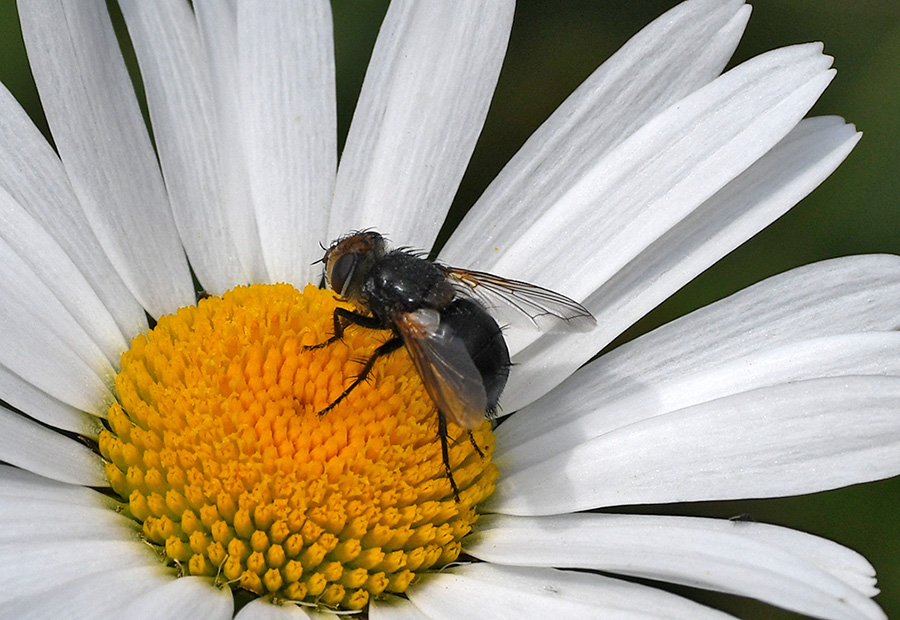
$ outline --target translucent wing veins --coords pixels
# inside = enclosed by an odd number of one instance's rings
[[[492,274],[439,265],[446,275],[460,293],[481,302],[496,318],[515,326],[554,332],[563,331],[588,331],[597,324],[592,314],[578,302],[556,292],[525,282],[503,278]]]
[[[425,309],[410,313],[402,313],[395,317],[395,322],[426,389],[440,411],[453,423],[465,429],[473,429],[485,418],[487,407],[487,398],[482,378],[462,340],[437,322],[428,314],[436,311]]]

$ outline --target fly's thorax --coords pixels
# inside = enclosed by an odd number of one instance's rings
[[[453,296],[452,286],[446,282],[444,274],[438,266],[431,262],[399,250],[395,250],[382,257],[373,264],[362,284],[361,293],[373,314],[385,320],[398,313],[413,312],[423,307],[439,308],[452,300]]]

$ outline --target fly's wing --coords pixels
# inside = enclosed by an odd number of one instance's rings
[[[440,265],[442,270],[460,293],[480,302],[502,323],[549,332],[588,331],[596,325],[596,320],[590,312],[579,303],[563,295],[529,283],[504,278],[491,274]]]
[[[436,310],[425,309],[410,313],[403,313],[394,317],[395,324],[402,337],[426,389],[440,411],[453,423],[465,429],[473,429],[485,418],[487,407],[487,398],[482,378],[462,340],[440,324],[440,315]]]

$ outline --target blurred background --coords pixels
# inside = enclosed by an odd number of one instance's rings
[[[748,29],[731,65],[782,45],[822,40],[839,73],[811,113],[841,115],[865,133],[860,144],[836,173],[788,214],[706,272],[639,323],[622,338],[628,339],[767,277],[800,265],[832,257],[862,253],[900,253],[900,40],[900,3],[892,0],[759,0],[754,6]],[[506,162],[546,117],[598,66],[639,29],[678,2],[667,0],[519,0],[508,52],[487,123],[456,200],[442,240]],[[877,599],[889,617],[900,618],[900,478],[799,498],[646,508],[648,512],[660,512],[727,517],[746,514],[754,520],[784,525],[833,539],[864,554],[875,565],[882,593]],[[340,140],[344,140],[374,40],[388,2],[377,0],[338,0],[334,2]],[[46,126],[27,64],[13,0],[0,0],[0,78],[46,133]],[[800,617],[745,600],[682,589],[683,593],[743,618],[795,618]]]

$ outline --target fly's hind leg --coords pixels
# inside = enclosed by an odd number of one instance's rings
[[[479,456],[479,457],[484,458],[484,453],[480,447],[477,443],[471,430],[467,431],[469,440],[474,449]]]
[[[447,421],[445,415],[438,409],[438,432],[441,444],[442,457],[445,471],[453,492],[456,503],[460,503],[459,491],[453,475],[449,460]]]
[[[438,409],[438,430],[441,443],[442,457],[446,474],[452,488],[456,502],[460,503],[459,492],[452,471],[449,460],[449,455],[448,434],[446,416]],[[479,457],[484,458],[484,452],[477,443],[471,430],[467,431],[470,442]]]

